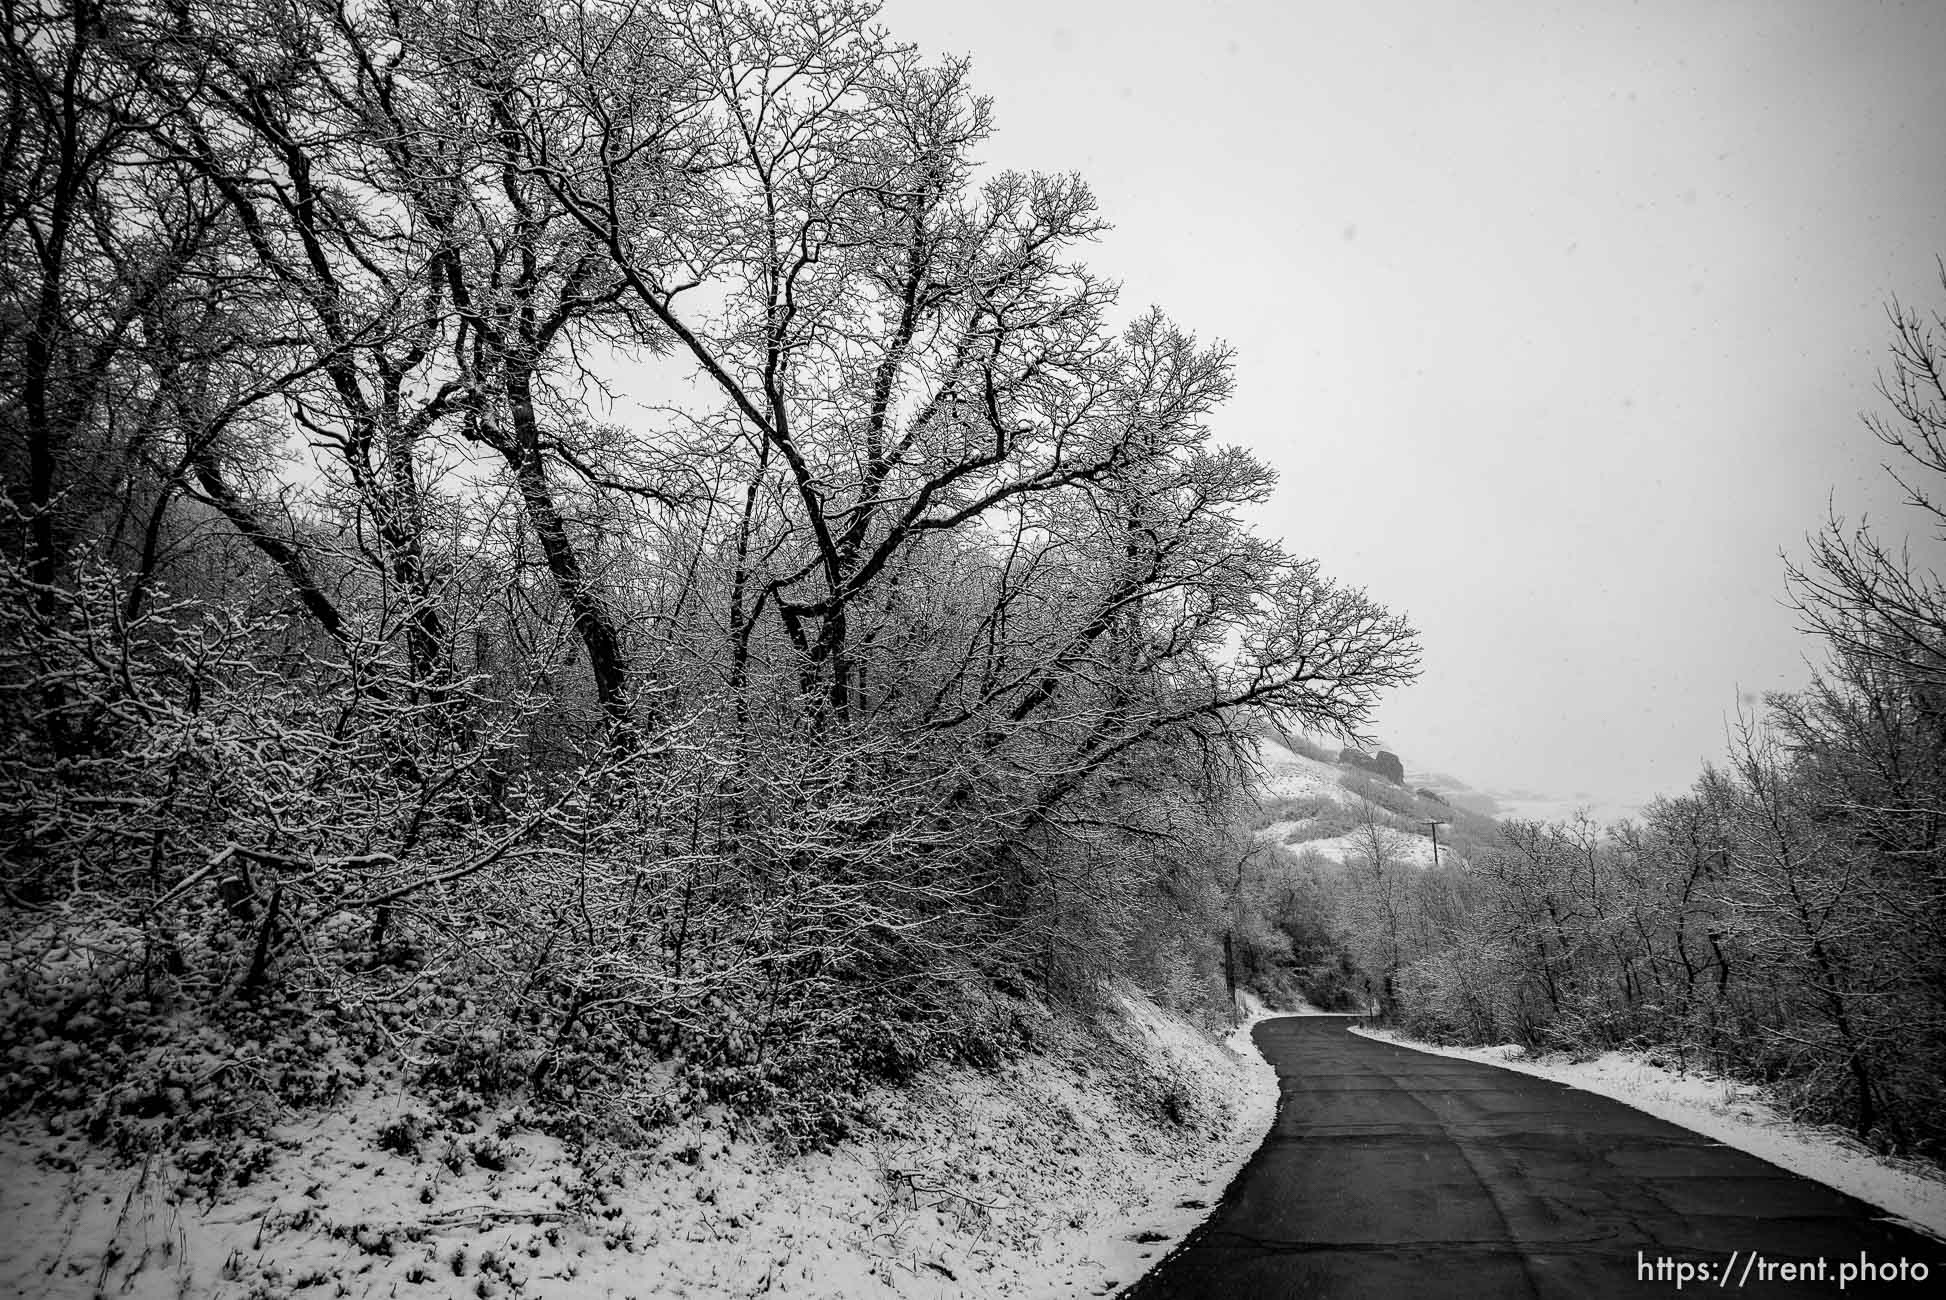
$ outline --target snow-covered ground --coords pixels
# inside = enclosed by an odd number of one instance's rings
[[[1525,1057],[1520,1046],[1448,1047],[1426,1044],[1386,1030],[1355,1027],[1351,1031],[1423,1052],[1480,1062],[1547,1079],[1605,1096],[1820,1182],[1884,1210],[1895,1217],[1946,1241],[1946,1182],[1921,1166],[1880,1157],[1842,1131],[1796,1123],[1766,1104],[1756,1087],[1694,1071],[1684,1072],[1652,1062],[1639,1052],[1610,1052],[1590,1061]]]
[[[1258,793],[1265,799],[1323,797],[1348,805],[1353,801],[1340,782],[1343,770],[1335,765],[1306,757],[1273,740],[1263,739],[1258,741],[1259,759],[1263,768],[1262,778],[1257,782]]]
[[[403,1092],[367,1092],[352,1105],[298,1119],[278,1130],[271,1166],[212,1206],[180,1195],[160,1163],[120,1167],[83,1141],[13,1117],[0,1134],[0,1291],[34,1297],[367,1295],[609,1297],[633,1296],[1024,1297],[1107,1293],[1135,1277],[1201,1220],[1268,1130],[1278,1097],[1274,1072],[1248,1042],[1248,1023],[1223,1045],[1125,990],[1109,1027],[1130,1053],[1119,1064],[1073,1025],[1047,1024],[1048,1051],[996,1072],[948,1069],[873,1098],[871,1129],[828,1152],[786,1158],[707,1119],[680,1126],[639,1161],[573,1151],[526,1125],[518,1111],[480,1115],[470,1133],[446,1133],[402,1154],[398,1123],[418,1111]],[[1155,1105],[1173,1097],[1180,1123]]]
[[[1344,863],[1365,850],[1362,835],[1354,832],[1335,836],[1291,842],[1286,839],[1290,831],[1303,824],[1296,822],[1277,822],[1266,828],[1260,837],[1284,844],[1294,854],[1309,850],[1317,852],[1332,862]],[[1397,865],[1428,869],[1433,865],[1431,841],[1422,836],[1415,838],[1403,832],[1391,832],[1389,860]]]

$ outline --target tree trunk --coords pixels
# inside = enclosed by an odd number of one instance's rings
[[[588,578],[547,479],[529,372],[514,370],[507,383],[515,441],[500,448],[512,468],[528,516],[552,576],[588,655],[598,701],[609,719],[615,740],[632,745],[634,725],[628,666],[619,632]]]

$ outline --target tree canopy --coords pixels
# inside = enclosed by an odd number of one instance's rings
[[[0,145],[0,359],[8,504],[0,601],[0,699],[14,743],[0,764],[8,925],[45,938],[85,919],[117,980],[210,1006],[237,996],[330,996],[353,1015],[396,1000],[429,967],[480,995],[469,1018],[407,1018],[417,1036],[515,1032],[531,1078],[626,1090],[627,1071],[576,1044],[682,1053],[702,1090],[762,1098],[785,1069],[874,1059],[901,1043],[962,1033],[971,984],[1065,988],[1158,960],[1157,929],[1207,918],[1252,730],[1269,724],[1358,736],[1381,693],[1418,671],[1407,622],[1249,527],[1243,513],[1273,490],[1269,468],[1208,430],[1233,381],[1232,355],[1152,311],[1122,316],[1117,292],[1080,259],[1104,223],[1081,179],[993,168],[992,112],[962,61],[926,62],[853,0],[743,4],[590,0],[3,0],[10,127]]]

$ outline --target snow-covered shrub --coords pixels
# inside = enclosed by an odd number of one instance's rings
[[[100,1127],[198,1114],[259,1126],[276,1104],[328,1101],[352,1079],[347,1062],[377,1054],[443,1091],[489,1096],[528,1090],[584,1121],[621,1109],[670,1110],[633,1087],[661,1061],[676,1108],[715,1103],[780,1115],[800,1140],[835,1134],[863,1080],[908,1072],[955,1029],[965,896],[963,838],[934,829],[930,791],[858,785],[860,762],[895,770],[909,760],[892,746],[744,745],[715,731],[708,708],[666,722],[632,748],[554,743],[540,762],[521,741],[540,702],[475,694],[461,681],[438,700],[414,694],[376,651],[365,672],[279,656],[291,633],[284,619],[217,602],[152,598],[137,619],[123,619],[117,584],[100,568],[45,609],[15,569],[0,584],[0,705],[20,743],[0,758],[1,844],[0,1037],[11,1043],[0,1091],[9,1102],[71,1108],[88,1099]],[[185,1056],[183,1031],[220,1040]]]

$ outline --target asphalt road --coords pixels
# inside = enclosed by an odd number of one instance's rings
[[[1133,1300],[1167,1297],[1516,1297],[1645,1296],[1701,1293],[1799,1297],[1839,1293],[1843,1265],[1907,1263],[1905,1279],[1868,1285],[1846,1277],[1843,1295],[1946,1296],[1946,1245],[1888,1222],[1871,1206],[1608,1099],[1492,1066],[1434,1056],[1355,1036],[1336,1018],[1283,1018],[1260,1023],[1253,1035],[1281,1079],[1280,1109],[1270,1134],[1201,1228],[1123,1295]],[[1807,1266],[1804,1275],[1787,1281],[1786,1264]],[[1687,1273],[1678,1289],[1677,1265],[1709,1270]],[[1931,1275],[1919,1281],[1910,1266],[1922,1262]]]

